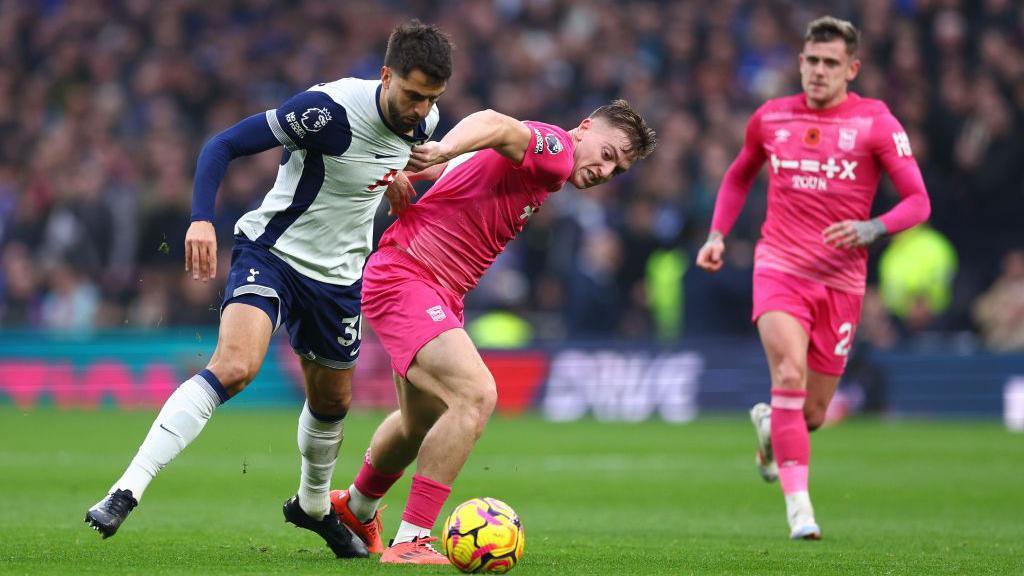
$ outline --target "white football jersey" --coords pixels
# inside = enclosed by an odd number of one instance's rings
[[[437,125],[439,115],[435,105],[411,136],[396,133],[385,122],[379,105],[380,81],[347,78],[317,85],[285,102],[281,107],[265,112],[272,131],[285,150],[275,184],[258,208],[243,215],[235,224],[235,232],[270,250],[303,275],[322,282],[347,286],[358,280],[371,249],[374,215],[388,184],[408,162],[411,146],[426,141]]]

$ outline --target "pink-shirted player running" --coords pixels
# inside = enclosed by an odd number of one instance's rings
[[[332,503],[340,519],[365,541],[371,553],[382,552],[381,563],[448,564],[448,560],[432,548],[431,530],[457,476],[496,405],[495,382],[463,327],[463,298],[549,196],[568,182],[581,189],[603,184],[654,150],[655,134],[625,100],[617,100],[596,110],[571,131],[539,122],[522,122],[490,110],[468,115],[441,140],[414,147],[408,168],[411,180],[437,180],[417,204],[395,207],[400,217],[383,235],[377,252],[368,260],[363,277],[363,312],[392,358],[400,409],[388,416],[375,432],[362,467],[349,489],[331,492]],[[383,548],[378,502],[414,460],[418,462],[401,525],[389,549]],[[403,175],[393,185],[413,194],[409,180]]]
[[[758,467],[767,482],[779,478],[785,498],[791,539],[819,539],[821,535],[808,494],[809,433],[822,425],[827,407],[843,372],[859,318],[866,277],[867,245],[883,235],[901,231],[927,220],[931,206],[905,131],[883,102],[861,97],[846,90],[861,68],[856,55],[859,33],[851,23],[828,16],[809,23],[800,60],[802,94],[768,101],[749,119],[743,149],[726,173],[718,194],[710,233],[696,260],[699,267],[714,272],[721,269],[724,239],[737,218],[753,180],[766,162],[769,167],[768,209],[755,255],[753,316],[766,352],[771,375],[771,405],[757,404],[750,413],[758,435]],[[871,220],[870,208],[883,170],[890,176],[902,200],[890,211]]]

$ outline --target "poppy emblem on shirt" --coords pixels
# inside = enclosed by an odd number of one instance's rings
[[[805,133],[803,139],[804,144],[811,146],[816,146],[820,143],[821,137],[821,133],[819,127],[810,127]]]
[[[301,118],[301,122],[304,128],[310,132],[317,132],[324,128],[332,118],[327,108],[314,108],[306,109]]]
[[[857,133],[857,129],[853,128],[839,128],[839,135],[838,148],[844,151],[851,151],[855,148]]]
[[[546,144],[548,152],[554,155],[560,153],[563,148],[561,141],[553,134],[546,134],[545,139]]]

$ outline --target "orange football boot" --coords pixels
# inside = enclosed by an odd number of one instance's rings
[[[428,536],[417,538],[412,541],[392,545],[385,550],[380,559],[381,563],[398,564],[418,564],[441,565],[450,565],[450,561],[430,544],[436,542],[437,538]]]
[[[361,522],[352,512],[349,507],[350,494],[348,490],[335,490],[330,492],[330,500],[332,508],[341,523],[347,527],[366,544],[369,554],[381,554],[385,550],[381,539],[382,523],[380,512],[383,508],[376,511],[373,518],[367,523]]]

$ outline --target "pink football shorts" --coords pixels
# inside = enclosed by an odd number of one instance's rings
[[[364,270],[362,285],[362,311],[390,356],[393,369],[404,378],[418,352],[425,344],[445,331],[463,327],[463,300],[461,296],[437,283],[430,271],[399,248],[393,245],[382,247],[370,257]]]
[[[763,314],[770,311],[783,311],[796,318],[810,337],[807,360],[808,368],[823,374],[839,376],[843,373],[852,345],[860,315],[863,296],[837,290],[817,282],[774,269],[758,268],[754,272],[753,285],[753,304],[752,321],[756,323]]]

